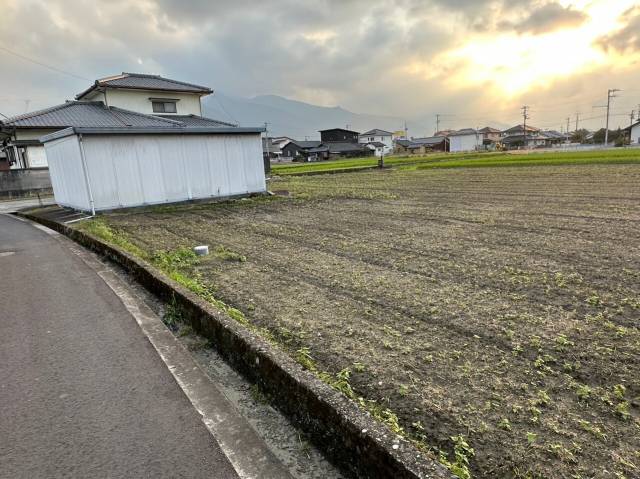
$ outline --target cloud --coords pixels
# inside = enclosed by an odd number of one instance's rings
[[[564,7],[558,3],[552,2],[543,5],[534,10],[523,19],[514,23],[508,22],[504,22],[501,26],[506,27],[511,26],[515,31],[521,34],[542,34],[552,32],[557,30],[578,27],[588,20],[589,16],[583,12],[574,9],[570,6]]]
[[[88,0],[0,0],[4,6],[0,19],[0,44],[21,54],[90,79],[126,71],[154,73],[209,86],[226,94],[246,97],[263,94],[274,94],[330,106],[339,105],[353,111],[411,117],[432,117],[433,113],[465,112],[466,117],[501,115],[513,109],[517,114],[520,98],[508,98],[487,87],[486,82],[470,80],[461,88],[452,81],[455,74],[475,64],[468,54],[453,61],[446,54],[470,45],[481,45],[488,39],[518,35],[524,39],[555,29],[577,26],[587,14],[544,0],[335,0],[298,1],[202,0],[111,0],[105,3]],[[53,72],[0,50],[3,89],[0,93],[0,113],[23,113],[28,98],[31,110],[64,101],[88,86],[87,82]],[[498,48],[473,52],[475,63],[486,64],[493,57],[506,56],[502,43]],[[625,38],[611,37],[611,44],[621,48],[636,41],[630,26]],[[608,0],[589,0],[604,3]]]
[[[629,52],[640,52],[640,6],[636,6],[623,13],[620,19],[624,26],[613,33],[598,39],[597,44],[606,50],[612,49],[622,53]]]

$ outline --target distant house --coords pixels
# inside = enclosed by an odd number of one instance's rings
[[[425,154],[433,152],[445,152],[449,151],[449,138],[442,136],[433,136],[435,137],[417,138],[413,138],[410,140],[395,140],[395,152],[398,153],[421,154]]]
[[[499,142],[502,135],[501,130],[487,126],[477,131],[482,135],[482,144],[485,146],[489,146],[495,144]]]
[[[509,149],[528,148],[534,148],[546,146],[547,138],[542,134],[540,129],[529,125],[526,126],[526,133],[523,125],[517,125],[502,132],[501,142],[505,148]]]
[[[482,144],[482,135],[477,130],[469,128],[464,129],[453,132],[448,135],[449,141],[449,152],[458,152],[477,151]]]
[[[359,132],[354,131],[340,128],[334,128],[332,129],[320,130],[321,140],[322,143],[345,142],[358,143]]]
[[[545,146],[555,146],[567,142],[567,135],[563,133],[559,132],[555,130],[546,130],[541,132],[541,135],[546,137]]]
[[[393,134],[394,133],[379,129],[373,129],[358,135],[358,143],[366,145],[373,145],[373,150],[376,151],[376,155],[380,156],[379,150],[380,151],[385,154],[389,153],[393,148]],[[374,145],[375,143],[383,145],[382,146]]]
[[[640,121],[638,121],[626,129],[629,135],[629,144],[634,145],[639,145],[640,143]]]
[[[307,161],[310,154],[310,150],[320,146],[321,142],[316,140],[310,141],[291,140],[282,147],[282,158],[292,161]]]

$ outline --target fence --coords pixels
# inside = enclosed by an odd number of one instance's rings
[[[0,198],[13,198],[33,196],[40,194],[52,194],[52,187],[48,169],[15,169],[17,170],[0,171]]]

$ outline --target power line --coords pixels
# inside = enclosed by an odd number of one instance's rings
[[[220,100],[219,95],[217,95],[214,91],[214,94],[212,95],[216,100],[218,104],[226,115],[230,118],[232,119],[232,121],[238,125],[239,123],[225,108]]]
[[[81,76],[58,68],[33,59],[11,50],[1,45],[0,46],[0,50],[4,51],[8,53],[24,60],[43,67],[62,74],[82,80],[92,82],[92,80]]]

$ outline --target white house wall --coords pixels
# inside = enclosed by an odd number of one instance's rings
[[[449,137],[450,141],[450,152],[454,152],[475,151],[478,144],[482,144],[482,135],[471,134],[473,135],[457,135]]]
[[[211,134],[204,135],[85,135],[83,141],[88,173],[96,210],[114,209],[125,207],[183,201],[193,199],[229,196],[266,191],[260,135],[254,134]]]
[[[45,147],[49,165],[49,172],[56,202],[60,205],[84,210],[90,210],[90,203],[82,163],[79,144],[77,136],[71,136],[47,143]]]
[[[150,91],[142,90],[108,89],[106,93],[106,101],[108,105],[141,113],[148,114],[159,114],[153,112],[151,98],[156,98],[177,99],[177,114],[182,115],[194,114],[195,115],[201,115],[200,98],[199,94],[187,93]],[[85,100],[100,101],[105,101],[105,96],[103,92],[94,92],[93,94],[84,98]],[[163,113],[169,116],[170,113]]]
[[[640,124],[636,124],[638,125],[633,126],[631,130],[631,144],[640,144]]]

